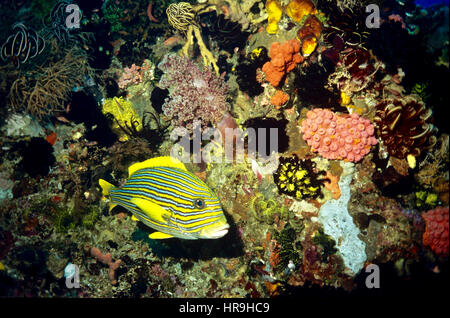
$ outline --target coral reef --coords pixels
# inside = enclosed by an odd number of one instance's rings
[[[371,146],[376,145],[377,141],[374,135],[374,127],[369,120],[363,118],[356,114],[353,114],[349,116],[337,115],[329,110],[320,108],[316,108],[307,113],[307,118],[302,122],[301,126],[303,137],[312,148],[312,151],[316,151],[322,156],[329,159],[343,159],[354,162],[360,161],[370,150]]]
[[[287,297],[304,300],[310,309],[320,308],[308,303],[309,299],[327,300],[387,296],[400,302],[438,306],[448,279],[449,132],[445,114],[448,107],[448,5],[426,6],[427,1],[365,0],[183,0],[140,1],[135,0],[24,0],[0,2],[0,207],[0,297],[90,298],[240,298]],[[158,176],[170,188],[141,189],[166,204],[172,219],[192,224],[190,202],[198,206],[202,200],[186,197],[197,193],[195,182],[203,181],[216,196],[229,227],[225,236],[209,240],[153,239],[145,225],[135,222],[122,198],[113,207],[98,186],[100,178],[123,188],[133,164],[179,151],[198,162],[184,163],[195,183],[174,184],[174,174],[185,175],[181,170]],[[368,288],[368,281],[377,277],[368,270],[380,269],[380,288]],[[166,311],[180,311],[180,306],[169,306]],[[269,303],[272,315],[281,313]],[[152,217],[155,211],[149,208],[145,217]]]

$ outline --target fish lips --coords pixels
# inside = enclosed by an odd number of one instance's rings
[[[217,239],[223,237],[227,234],[230,227],[227,223],[223,225],[216,228],[211,232],[204,235],[203,238],[210,239]]]

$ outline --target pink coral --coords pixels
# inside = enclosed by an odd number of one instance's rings
[[[164,73],[159,83],[160,89],[169,89],[169,98],[167,98],[162,108],[165,115],[170,118],[174,127],[185,127],[192,133],[194,126],[194,121],[201,120],[203,129],[210,124],[215,125],[223,119],[225,113],[231,108],[227,101],[229,88],[222,77],[217,77],[211,69],[200,69],[197,65],[187,58],[173,54],[170,54],[165,56],[158,66]]]
[[[322,156],[329,159],[343,159],[353,162],[359,162],[370,150],[371,146],[377,144],[377,140],[374,136],[374,127],[369,120],[362,118],[358,114],[346,115],[338,115],[327,109],[315,108],[307,113],[307,118],[303,122],[301,128],[303,135],[303,139],[312,147],[312,151],[317,152]]]
[[[449,209],[442,207],[438,207],[434,209],[422,214],[423,218],[425,219],[426,225],[425,233],[423,235],[423,245],[428,246],[438,255],[446,257],[449,255]]]
[[[115,273],[121,263],[120,259],[115,261],[115,262],[112,261],[112,257],[110,253],[104,254],[97,248],[96,247],[92,247],[89,251],[90,251],[90,255],[96,259],[97,260],[108,266],[109,266],[109,273],[108,275],[112,285],[116,285],[117,283],[116,275]]]
[[[135,84],[141,83],[143,78],[141,70],[141,67],[134,64],[132,64],[131,67],[125,67],[123,73],[120,78],[118,82],[119,88],[123,89],[130,85]]]

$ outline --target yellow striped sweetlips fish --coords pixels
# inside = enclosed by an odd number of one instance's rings
[[[100,178],[99,185],[101,186],[103,195],[110,197],[110,210],[119,204],[131,212],[133,220],[142,222],[151,228],[158,230],[148,235],[152,239],[164,239],[174,237],[185,239],[214,239],[222,237],[227,234],[229,227],[218,198],[203,181],[187,170],[182,162],[172,157],[157,157],[129,166],[129,177],[126,183],[121,187],[117,187]]]

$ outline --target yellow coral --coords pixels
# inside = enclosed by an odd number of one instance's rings
[[[280,1],[272,0],[268,0],[266,3],[266,11],[268,15],[268,24],[266,29],[267,33],[272,34],[276,34],[278,30],[278,23],[282,16],[283,10],[282,12],[282,7]]]
[[[312,1],[308,0],[291,0],[287,6],[286,7],[286,12],[289,17],[295,22],[300,22],[305,16],[318,13]]]
[[[351,100],[350,96],[349,96],[344,92],[342,90],[340,95],[341,97],[341,104],[342,106],[346,106],[350,104]]]
[[[302,55],[306,57],[307,56],[311,55],[315,50],[317,46],[317,39],[314,37],[313,36],[303,39],[301,46]]]
[[[121,135],[120,138],[123,141],[127,140],[128,136],[120,129],[120,126],[125,127],[131,127],[133,124],[137,132],[142,129],[142,121],[136,113],[131,102],[126,100],[122,97],[115,97],[113,98],[106,99],[103,105],[102,112],[105,114],[109,113],[114,117],[115,121],[113,128],[115,130]]]

